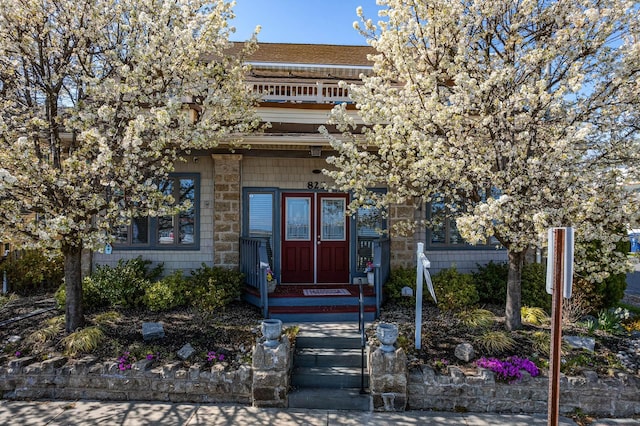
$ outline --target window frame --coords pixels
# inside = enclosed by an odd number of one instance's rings
[[[195,251],[200,250],[200,222],[201,220],[200,207],[201,194],[200,189],[200,173],[170,173],[168,177],[173,180],[173,193],[175,201],[179,201],[179,195],[179,180],[192,179],[194,183],[194,193],[193,208],[194,212],[193,237],[193,243],[187,244],[179,244],[179,238],[175,238],[173,243],[168,244],[159,242],[159,222],[161,218],[148,216],[147,233],[147,243],[131,243],[133,232],[133,218],[131,223],[127,225],[127,243],[122,243],[114,242],[112,245],[114,250],[128,251],[137,250],[170,251]],[[174,223],[174,235],[179,235],[180,217],[181,213],[179,212],[171,216]]]

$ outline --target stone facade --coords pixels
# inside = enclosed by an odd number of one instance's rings
[[[522,381],[511,384],[496,382],[494,372],[480,368],[475,375],[467,375],[457,367],[449,367],[449,375],[436,374],[433,369],[423,365],[420,368],[410,372],[408,388],[409,399],[408,403],[409,409],[420,410],[519,413],[547,413],[549,381],[546,377],[533,378],[524,372]],[[594,372],[585,372],[582,376],[572,377],[562,376],[560,382],[560,414],[567,414],[577,411],[592,415],[622,417],[640,415],[640,378],[620,373],[611,378],[601,378]]]
[[[263,407],[286,408],[288,405],[288,395],[292,362],[292,347],[286,335],[281,337],[281,343],[275,347],[269,347],[265,346],[264,342],[257,344],[254,349],[252,363],[253,371],[252,394],[252,405],[258,407]]]
[[[130,370],[120,371],[116,362],[98,363],[91,357],[69,362],[63,356],[40,362],[30,356],[10,361],[8,365],[0,368],[0,391],[3,399],[90,399],[116,401],[129,401],[134,400],[149,401],[225,403],[236,403],[247,404],[251,401],[252,369],[248,366],[243,366],[236,370],[226,372],[220,364],[209,368],[195,364],[187,368],[180,368],[178,363],[167,364],[153,368],[153,361],[143,360],[136,362]]]
[[[232,154],[212,154],[214,162],[214,200],[213,204],[214,218],[214,231],[213,235],[214,255],[214,265],[236,269],[239,264],[239,241],[241,230],[241,169],[242,155]]]
[[[379,348],[369,353],[369,363],[370,391],[375,411],[404,411],[407,404],[407,358],[403,349],[398,349],[394,352],[384,352]]]

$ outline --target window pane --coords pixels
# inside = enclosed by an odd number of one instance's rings
[[[286,240],[310,240],[310,198],[286,198]]]
[[[357,212],[357,235],[360,237],[367,237],[376,238],[380,236],[376,229],[382,229],[382,220],[379,209],[372,207],[360,207]]]
[[[121,225],[114,228],[113,231],[114,242],[120,244],[127,244],[128,242],[128,231],[129,227],[126,225]]]
[[[431,203],[431,244],[444,244],[446,241],[446,210],[444,202],[439,201],[435,201]]]
[[[148,243],[148,236],[149,232],[148,221],[148,217],[139,217],[133,219],[131,227],[132,229],[132,244],[144,244]]]
[[[271,237],[273,233],[273,194],[259,193],[251,193],[249,196],[249,237]]]
[[[322,202],[321,221],[322,225],[321,234],[321,240],[327,240],[341,241],[345,240],[345,199],[323,199]]]
[[[193,244],[195,240],[194,236],[195,228],[195,179],[179,179],[180,188],[179,186],[180,194],[179,203],[182,204],[188,201],[191,206],[188,210],[184,211],[179,214],[180,238],[180,244]]]
[[[158,243],[163,244],[173,244],[174,240],[174,221],[172,216],[164,216],[158,218]]]
[[[360,207],[357,212],[356,219],[357,247],[357,272],[363,272],[368,262],[373,262],[373,241],[378,239],[381,235],[375,230],[382,229],[382,219],[379,208],[371,207]]]
[[[159,244],[174,244],[174,218],[171,216],[164,216],[158,218],[158,222],[157,239]],[[164,195],[173,195],[173,179],[170,178],[160,183],[160,188],[159,188]]]
[[[455,219],[451,219],[447,222],[449,222],[450,232],[450,244],[464,244],[464,241],[459,232],[457,228],[456,221]]]

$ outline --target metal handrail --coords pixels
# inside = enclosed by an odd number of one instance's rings
[[[360,394],[366,394],[364,383],[365,354],[366,340],[365,326],[364,311],[364,298],[362,281],[359,281],[359,321],[358,328],[361,340],[361,385]]]

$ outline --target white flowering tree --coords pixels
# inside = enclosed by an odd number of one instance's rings
[[[242,58],[226,54],[233,5],[222,0],[0,0],[0,235],[20,243],[60,250],[64,257],[66,292],[66,330],[72,331],[83,325],[81,274],[81,250],[101,248],[111,239],[110,230],[115,225],[128,223],[134,215],[159,215],[188,206],[170,206],[176,201],[159,190],[160,183],[188,150],[211,148],[223,139],[229,140],[255,127],[254,99],[243,82]],[[255,47],[255,39],[244,46],[247,52]]]
[[[332,120],[344,134],[330,140],[337,153],[330,161],[336,169],[329,173],[341,189],[354,191],[354,207],[375,201],[380,208],[393,203],[445,201],[462,236],[472,244],[486,242],[491,236],[507,249],[509,269],[506,310],[507,329],[520,328],[521,272],[528,247],[543,246],[545,230],[552,226],[575,226],[581,242],[597,242],[578,247],[578,273],[596,280],[623,267],[625,256],[612,254],[615,242],[626,236],[625,227],[638,212],[624,188],[624,177],[637,172],[639,151],[638,128],[638,93],[640,45],[638,3],[620,0],[522,1],[492,0],[379,0],[381,20],[376,24],[357,10],[362,22],[354,24],[375,50],[373,74],[350,88],[350,94],[365,125],[361,132],[344,104],[333,109]],[[390,188],[385,195],[369,190],[383,184]],[[585,256],[586,246],[599,253]]]

